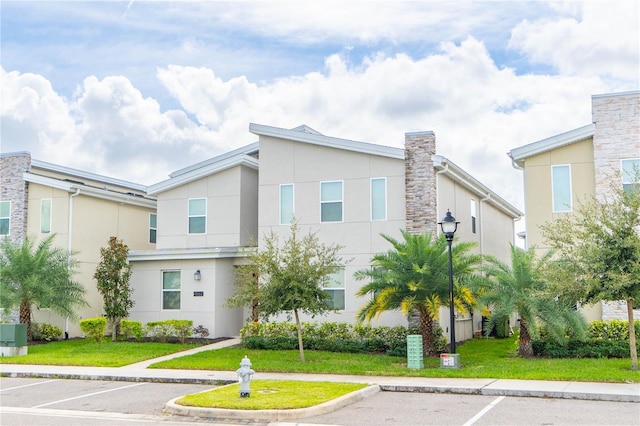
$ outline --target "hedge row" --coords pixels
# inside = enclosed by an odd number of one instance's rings
[[[366,325],[355,325],[331,322],[325,323],[316,323],[304,322],[302,326],[302,338],[304,348],[312,350],[321,350],[335,352],[364,353],[382,353],[395,356],[406,356],[406,347],[407,335],[420,333],[418,329],[409,329],[403,326],[389,327],[384,326],[374,327]],[[247,348],[255,349],[285,350],[298,348],[297,328],[295,324],[287,322],[272,322],[268,323],[249,323],[242,328],[240,333],[243,343]],[[433,328],[438,350],[444,351],[446,347],[446,340],[443,336],[441,327],[437,326]]]
[[[120,336],[124,339],[134,339],[139,341],[147,337],[152,340],[161,342],[178,341],[182,343],[194,335],[197,337],[206,337],[210,334],[205,327],[201,326],[193,328],[193,321],[189,320],[177,320],[173,319],[169,320],[148,322],[144,327],[141,322],[124,319],[120,321]],[[102,317],[84,319],[80,323],[81,329],[87,337],[99,341],[104,340],[107,323],[106,318]]]
[[[553,358],[630,358],[628,325],[628,321],[616,320],[609,320],[607,321],[594,321],[589,324],[589,338],[583,341],[575,339],[570,339],[563,343],[554,342],[548,339],[532,340],[534,356]],[[636,345],[640,353],[640,320],[636,320],[634,323],[636,338]]]

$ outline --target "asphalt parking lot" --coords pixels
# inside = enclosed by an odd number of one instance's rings
[[[446,425],[620,425],[640,425],[640,404],[629,402],[612,402],[558,399],[424,393],[382,392],[326,415],[296,420],[288,425],[303,423],[348,426],[382,425],[397,426]],[[201,423],[265,425],[267,423],[219,419],[194,419],[162,415],[162,408],[166,402],[175,397],[210,389],[211,385],[85,380],[10,378],[0,378],[0,422],[3,426],[22,425],[119,425],[131,423],[159,423],[170,425]]]

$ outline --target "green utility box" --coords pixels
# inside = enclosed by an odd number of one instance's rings
[[[460,369],[460,363],[459,354],[452,354],[442,353],[440,356],[440,369]]]
[[[423,348],[422,335],[407,335],[407,367],[413,369],[424,369]]]
[[[27,354],[27,325],[22,323],[12,323],[8,324],[0,324],[0,348],[1,356],[19,356]]]

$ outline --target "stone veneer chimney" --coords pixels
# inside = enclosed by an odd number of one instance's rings
[[[0,155],[0,201],[11,201],[10,214],[10,221],[9,238],[15,242],[22,242],[26,234],[27,220],[27,207],[28,187],[23,178],[23,173],[29,171],[31,164],[31,155],[27,152],[15,152]]]
[[[620,172],[620,159],[638,158],[640,154],[640,91],[592,96],[592,120],[595,125],[595,131],[593,140],[596,195],[601,197],[609,192],[611,179],[615,173]]]
[[[416,234],[431,232],[434,236],[437,232],[437,202],[436,179],[432,158],[436,151],[435,134],[431,130],[430,131],[405,133],[405,189],[406,211],[406,229],[409,233]]]

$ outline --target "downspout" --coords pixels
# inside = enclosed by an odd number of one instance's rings
[[[76,187],[76,192],[69,197],[68,234],[68,269],[71,265],[72,241],[73,211],[73,197],[79,195],[80,189]],[[65,319],[65,340],[69,340],[69,318],[68,315]]]
[[[443,169],[438,171],[435,173],[436,177],[436,214],[438,214],[440,198],[439,197],[439,192],[440,194],[439,187],[440,189],[439,181],[439,177],[438,175],[445,173],[448,171],[449,167],[448,163],[445,163]],[[436,228],[436,236],[437,234],[437,226]]]
[[[480,215],[479,228],[480,226],[480,251],[481,255],[484,255],[484,246],[483,242],[484,238],[484,225],[483,208],[482,206],[483,202],[487,201],[491,199],[491,195],[492,194],[488,193],[485,198],[481,199],[479,203]]]

